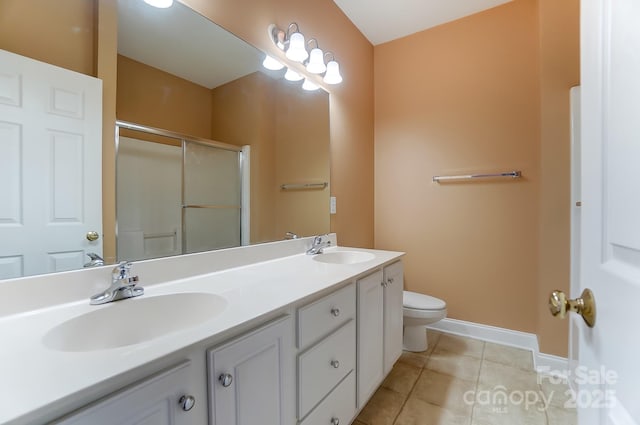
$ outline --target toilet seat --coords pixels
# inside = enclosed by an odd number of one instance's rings
[[[446,309],[446,304],[443,300],[427,295],[409,291],[404,290],[403,295],[403,306],[405,310],[416,310],[420,311],[427,310],[442,310]]]

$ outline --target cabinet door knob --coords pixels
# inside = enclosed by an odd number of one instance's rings
[[[381,286],[385,287],[386,288],[388,284],[386,283],[388,282],[385,281],[381,282]]]
[[[193,396],[189,395],[183,395],[179,400],[178,402],[181,407],[183,411],[189,411],[194,407],[195,403],[195,399]]]
[[[330,363],[331,366],[335,368],[339,368],[340,364],[338,360],[332,360]]]
[[[231,384],[233,380],[232,374],[224,373],[219,376],[219,380],[223,387],[229,387]]]
[[[336,317],[338,317],[340,314],[340,309],[335,307],[331,309],[331,314]]]
[[[388,277],[388,284],[393,284],[394,282],[394,278],[390,277],[389,279]]]
[[[331,425],[339,425],[340,423],[340,422],[339,418],[335,417],[332,417],[331,420]]]

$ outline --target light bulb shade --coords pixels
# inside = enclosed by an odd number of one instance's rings
[[[284,76],[285,79],[289,81],[299,81],[303,79],[304,77],[297,72],[290,69],[287,69],[287,71]]]
[[[324,63],[324,55],[321,49],[317,48],[313,48],[310,53],[309,62],[307,63],[306,70],[311,73],[315,74],[319,74],[326,71],[326,66]]]
[[[152,6],[159,8],[167,8],[172,6],[173,2],[173,0],[144,0],[145,2],[146,3]]]
[[[328,84],[340,84],[343,80],[339,70],[339,63],[334,60],[331,61],[326,64],[327,70],[325,75],[323,81]]]
[[[294,61],[298,62],[302,62],[307,59],[309,55],[305,48],[305,41],[304,37],[301,33],[297,32],[291,35],[288,48],[286,52],[286,57]]]
[[[271,70],[280,70],[284,68],[284,64],[267,54],[262,64],[264,68]]]
[[[312,91],[319,89],[319,86],[316,84],[312,82],[307,79],[306,78],[302,85],[303,90]]]

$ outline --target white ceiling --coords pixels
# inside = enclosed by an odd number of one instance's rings
[[[254,72],[260,69],[263,54],[245,42],[178,2],[174,2],[172,7],[165,9],[151,7],[141,0],[118,0],[118,52],[123,55],[208,88],[213,88]]]
[[[497,6],[513,0],[374,0],[333,0],[372,44],[376,45],[399,38]]]

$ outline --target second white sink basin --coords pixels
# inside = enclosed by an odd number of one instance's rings
[[[218,295],[206,293],[178,293],[169,295],[145,296],[118,301],[101,306],[92,311],[64,322],[51,329],[42,339],[46,346],[55,350],[77,352],[109,349],[131,345],[147,341],[200,324],[220,314],[227,307],[227,301]]]
[[[331,252],[327,252],[320,254],[314,255],[313,260],[325,263],[340,264],[355,264],[364,262],[372,260],[375,258],[375,255],[370,253],[357,251],[335,251]]]

